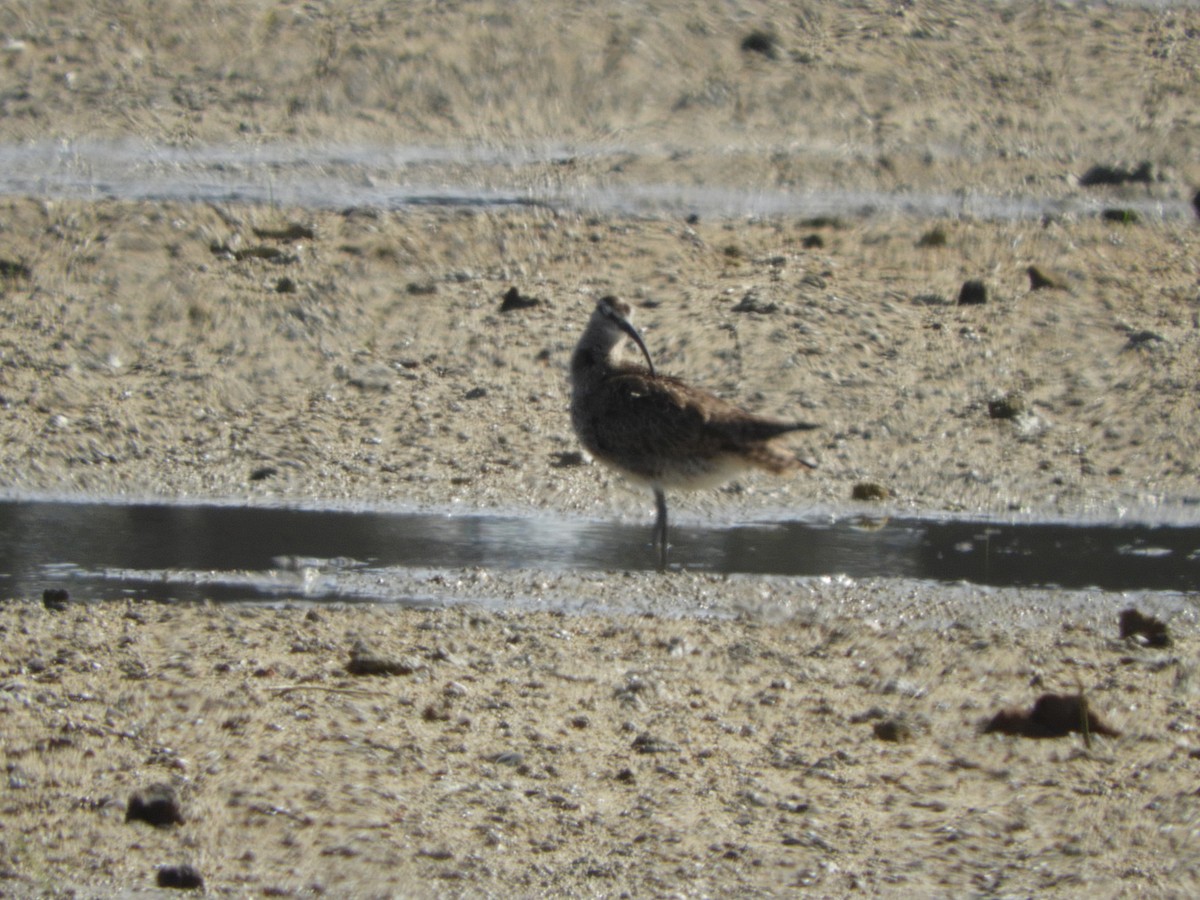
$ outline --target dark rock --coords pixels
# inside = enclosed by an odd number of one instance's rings
[[[1052,289],[1065,290],[1069,287],[1066,278],[1050,270],[1034,265],[1030,265],[1027,270],[1030,281],[1030,290]]]
[[[406,293],[413,296],[427,296],[437,294],[437,284],[431,281],[429,282],[411,282],[406,285]]]
[[[916,247],[942,247],[946,245],[948,240],[947,232],[940,226],[935,226],[921,236],[916,243]]]
[[[1172,642],[1167,625],[1159,619],[1143,614],[1135,608],[1129,608],[1121,612],[1119,620],[1119,632],[1122,639],[1135,639],[1149,647],[1169,647]]]
[[[131,795],[127,808],[125,822],[144,821],[156,827],[166,827],[176,824],[181,824],[185,821],[175,791],[169,784],[157,783]]]
[[[810,234],[802,239],[802,247],[805,249],[821,249],[825,247],[824,239],[819,234]]]
[[[982,727],[984,733],[996,732],[1034,738],[1048,738],[1065,736],[1073,732],[1114,737],[1120,736],[1120,732],[1105,723],[1089,709],[1086,698],[1079,695],[1067,695],[1045,694],[1038,698],[1028,712],[1021,710],[1005,710],[998,713]]]
[[[277,247],[265,245],[258,245],[232,251],[233,257],[239,261],[254,259],[259,259],[277,264],[288,264],[298,262],[298,257]]]
[[[1200,217],[1200,189],[1194,195],[1192,199],[1192,204],[1193,208],[1196,213],[1197,217]]]
[[[164,888],[187,889],[202,889],[204,885],[203,877],[192,865],[163,866],[159,868],[156,881],[158,886]]]
[[[1101,216],[1103,220],[1125,224],[1136,224],[1141,221],[1141,217],[1135,210],[1124,208],[1107,208],[1102,211]]]
[[[881,501],[890,498],[890,493],[887,488],[875,482],[859,482],[852,486],[851,496],[853,500],[860,501]]]
[[[575,467],[584,465],[584,458],[581,452],[577,451],[562,451],[552,454],[555,458],[550,465],[555,468],[564,468]]]
[[[964,282],[961,288],[957,301],[958,305],[984,305],[987,301],[987,288],[985,284],[982,280],[972,279]]]
[[[1014,391],[988,401],[988,413],[990,418],[997,419],[1014,419],[1026,413],[1028,409],[1026,402],[1022,394]]]
[[[815,216],[800,220],[797,224],[801,227],[808,228],[832,228],[836,229],[844,227],[844,221],[834,216]]]
[[[1149,349],[1155,345],[1165,343],[1165,338],[1156,332],[1145,330],[1131,331],[1127,332],[1127,343],[1125,349]]]
[[[65,589],[57,588],[48,588],[43,591],[42,601],[44,607],[48,610],[56,612],[61,612],[66,610],[70,602],[69,592]]]
[[[751,32],[744,37],[740,44],[740,49],[744,52],[758,53],[773,61],[778,56],[777,39],[773,33],[759,29]]]
[[[877,722],[873,726],[873,732],[878,739],[889,742],[903,743],[911,741],[914,737],[914,730],[908,722],[901,718],[888,718]]]
[[[278,474],[278,469],[273,466],[263,466],[253,470],[249,476],[249,481],[260,481],[274,476]]]
[[[297,283],[291,278],[286,276],[277,280],[275,284],[275,292],[283,294],[293,294],[297,292],[298,288]]]
[[[1149,161],[1144,161],[1132,170],[1116,166],[1096,165],[1088,169],[1079,179],[1079,184],[1084,187],[1121,185],[1129,183],[1139,183],[1150,184],[1153,180],[1153,167]]]
[[[0,259],[0,279],[19,279],[26,280],[32,277],[32,272],[29,266],[23,263],[17,261],[6,259]]]
[[[452,712],[448,706],[444,705],[427,704],[422,711],[422,720],[429,722],[445,722],[450,720]]]
[[[511,311],[531,308],[539,305],[540,301],[536,298],[521,294],[517,287],[513,286],[507,290],[503,296],[500,311],[506,313]]]

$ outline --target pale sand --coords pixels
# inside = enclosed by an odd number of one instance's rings
[[[87,897],[147,886],[157,865],[191,863],[219,893],[356,895],[789,895],[809,886],[823,896],[1096,893],[1101,895],[1182,896],[1196,888],[1194,619],[1171,651],[1137,650],[1115,640],[1115,626],[1015,628],[986,616],[943,630],[881,625],[858,615],[866,593],[913,608],[938,602],[936,589],[800,586],[790,589],[812,613],[730,621],[366,607],[278,610],[112,604],[54,614],[23,603],[0,610],[9,670],[0,693],[9,784],[4,807],[4,891],[22,896],[76,884]],[[1120,738],[1034,740],[979,734],[979,723],[1004,706],[1027,707],[1043,690],[1075,691],[1078,683]],[[164,831],[123,820],[131,792],[161,780],[178,786],[186,822]],[[411,675],[349,678],[343,670],[357,638],[414,668]],[[706,578],[668,576],[666,591],[697,595],[723,589]],[[875,722],[895,717],[911,725],[912,739],[895,744],[875,737]],[[662,590],[660,578],[616,576],[615,592]],[[751,599],[761,587],[734,585]]]
[[[1098,594],[651,574],[440,572],[421,588],[449,609],[351,608],[262,610],[112,605],[51,613],[22,597],[0,610],[6,671],[0,684],[6,788],[0,862],[3,893],[105,895],[149,890],[157,864],[194,863],[212,892],[234,895],[795,895],[1193,895],[1197,889],[1195,618],[1188,598],[1136,598],[1172,622],[1176,646],[1144,651],[1115,639],[1120,597]],[[750,476],[726,491],[671,499],[677,522],[846,511],[854,483],[879,482],[893,499],[862,509],[1195,521],[1200,440],[1200,227],[1180,217],[1126,227],[1076,215],[1044,222],[922,221],[896,212],[820,226],[791,219],[635,218],[566,209],[331,211],[19,198],[0,200],[0,255],[33,271],[3,284],[0,366],[0,468],[6,493],[511,510],[651,521],[651,500],[593,466],[557,466],[576,447],[567,416],[566,359],[596,297],[613,292],[631,301],[656,364],[769,415],[796,413],[825,427],[794,442],[821,467],[792,481]],[[186,147],[212,142],[564,144],[562,163],[453,171],[478,187],[550,185],[560,192],[666,182],[766,191],[899,190],[1094,198],[1074,182],[1092,163],[1154,162],[1159,180],[1100,193],[1113,204],[1187,198],[1200,179],[1195,139],[1199,12],[1022,4],[891,5],[748,7],[739,15],[696,3],[512,13],[505,4],[432,5],[413,16],[387,3],[316,7],[255,3],[197,12],[185,5],[0,10],[6,82],[2,142],[137,135]],[[1000,708],[1080,687],[1122,738],[1034,740],[979,734],[978,724]],[[158,780],[180,788],[186,824],[162,831],[122,821],[130,792]],[[415,664],[412,675],[350,679],[343,670],[355,639]],[[285,264],[213,254],[212,246],[276,245],[297,258]],[[593,612],[618,607],[741,612],[734,620]],[[778,38],[776,60],[737,50],[742,35],[769,24]],[[876,715],[908,717],[913,738],[897,745],[874,736]],[[1064,272],[1068,290],[1029,291],[1030,263]],[[251,229],[311,224],[315,239],[260,241]],[[500,314],[500,297],[511,285],[543,301],[533,310]],[[1029,414],[993,420],[988,402],[1018,391]],[[988,283],[986,306],[953,305],[968,278]],[[501,611],[506,602],[581,608],[573,615]],[[947,232],[944,247],[917,246],[935,223]]]

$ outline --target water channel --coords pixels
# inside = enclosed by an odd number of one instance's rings
[[[410,569],[480,568],[607,571],[654,570],[647,523],[598,521],[557,516],[316,509],[178,504],[125,504],[65,501],[17,500],[0,502],[0,596],[38,597],[45,588],[65,588],[78,599],[264,600],[296,596],[311,600],[389,600],[389,573]],[[1055,523],[984,521],[955,518],[897,518],[870,520],[848,517],[809,521],[772,521],[708,527],[682,525],[672,531],[672,567],[709,572],[796,576],[843,575],[855,578],[886,577],[1020,587],[1098,588],[1108,590],[1200,591],[1200,526],[1123,523]]]

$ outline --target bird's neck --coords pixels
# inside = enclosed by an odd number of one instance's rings
[[[598,328],[594,326],[587,329],[577,345],[572,357],[571,368],[573,377],[593,375],[597,376],[613,369],[619,355],[619,347],[624,337],[610,328]]]

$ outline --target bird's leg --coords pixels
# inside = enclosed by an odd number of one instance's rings
[[[667,567],[667,508],[664,490],[655,486],[654,491],[657,512],[657,516],[654,528],[654,541],[660,546],[660,554],[659,571],[665,571]]]

